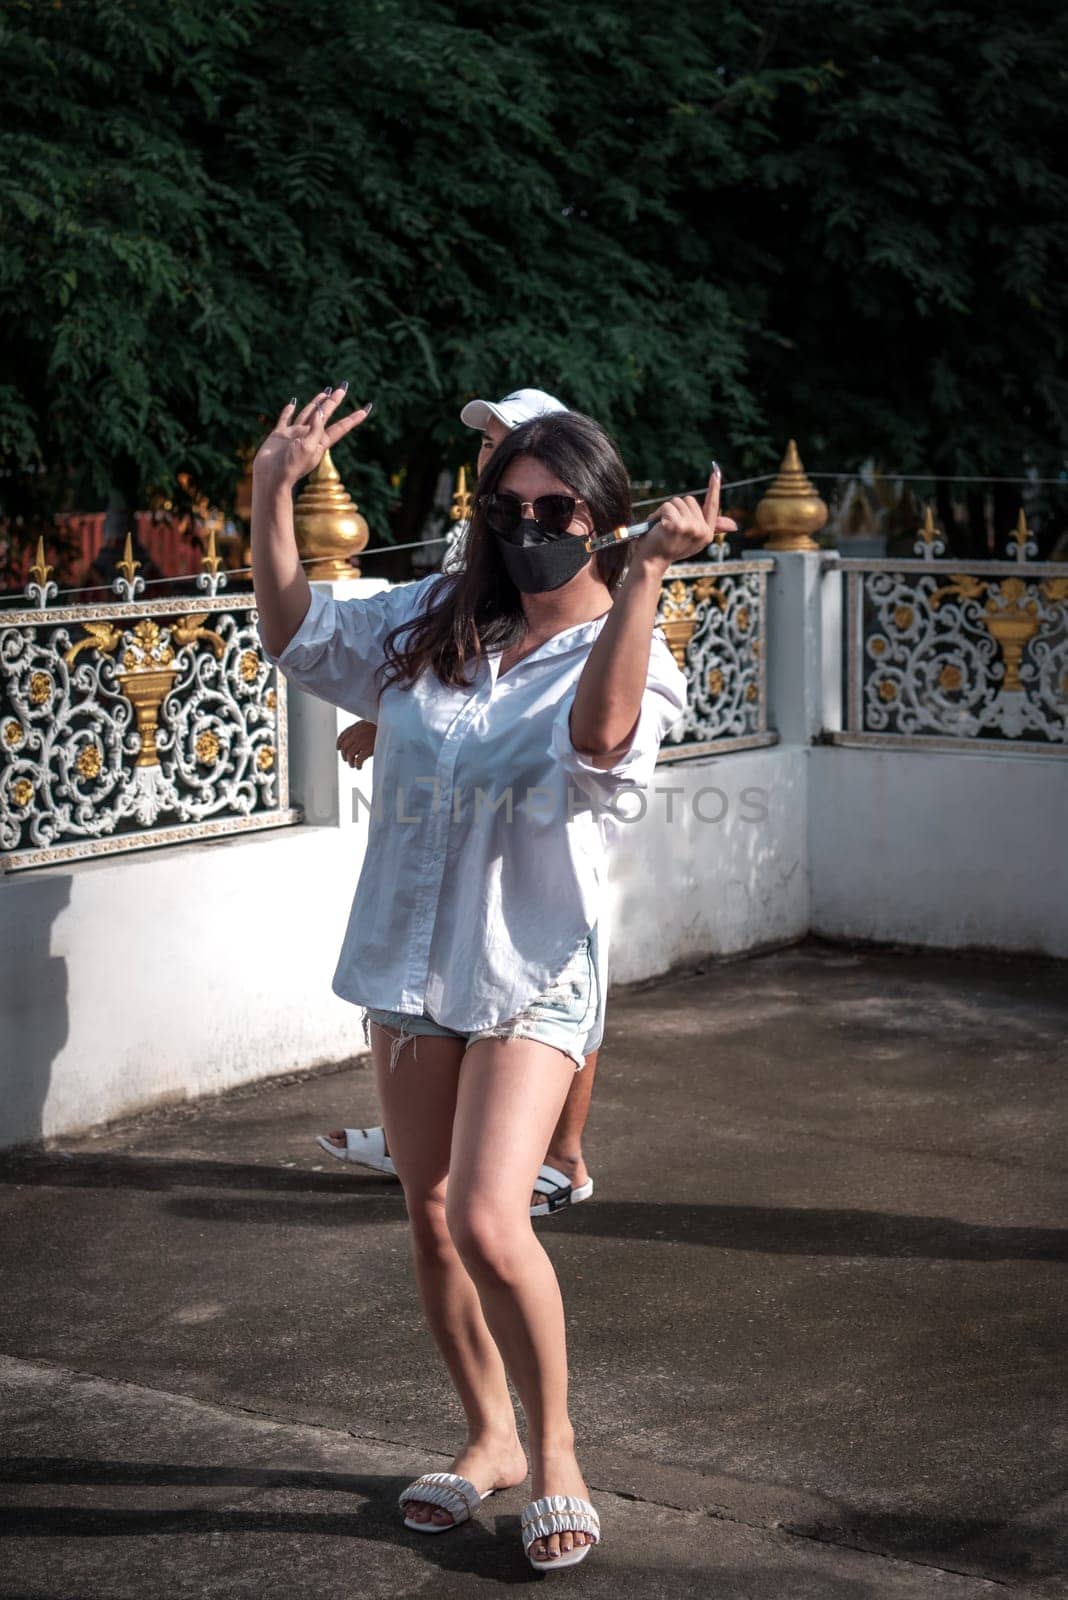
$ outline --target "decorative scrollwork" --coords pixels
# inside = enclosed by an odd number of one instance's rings
[[[974,740],[1031,739],[1056,745],[1068,742],[1068,581],[1053,566],[1022,566],[1018,551],[1013,566],[977,563],[970,567],[925,556],[921,563],[848,562],[857,579],[859,652],[851,649],[850,671],[856,674],[860,726],[850,731],[912,738],[923,736]],[[1018,532],[1019,549],[1028,548],[1025,528]]]
[[[101,606],[6,614],[0,621],[0,841],[5,869],[156,843],[158,833],[195,837],[197,823],[218,832],[297,819],[289,808],[284,688],[262,655],[254,608],[211,597],[197,601]]]
[[[667,736],[661,749],[666,753],[692,744],[705,749],[709,743],[771,742],[767,731],[763,633],[766,605],[767,561],[718,561],[714,565],[692,563],[670,567],[663,585],[657,619],[677,660],[687,675],[689,688],[687,711]]]

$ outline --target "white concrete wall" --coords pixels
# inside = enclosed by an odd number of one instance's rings
[[[801,938],[809,926],[810,881],[807,857],[805,751],[796,747],[776,746],[725,755],[659,764],[642,822],[628,825],[613,858],[610,879],[610,917],[613,935],[609,959],[609,984],[637,981],[710,956],[726,955]],[[635,809],[630,798],[618,811]],[[682,790],[669,798],[667,789]]]
[[[0,880],[0,964],[3,992],[0,1147],[39,1136],[70,1132],[158,1103],[211,1093],[264,1076],[350,1057],[364,1050],[357,1010],[331,993],[330,984],[362,856],[355,831],[294,827],[8,875]]]
[[[808,858],[812,879],[811,931],[835,938],[901,942],[955,948],[975,947],[1068,957],[1068,761],[1032,754],[864,749],[821,745],[808,750]]]

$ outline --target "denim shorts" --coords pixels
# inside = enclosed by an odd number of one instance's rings
[[[479,1039],[515,1037],[532,1038],[559,1048],[573,1061],[578,1071],[585,1065],[583,1047],[598,1013],[598,981],[589,933],[550,988],[508,1021],[469,1033],[460,1032],[441,1025],[424,1013],[420,1015],[365,1007],[363,1027],[365,1041],[369,1043],[369,1021],[401,1032],[391,1047],[390,1072],[395,1069],[399,1052],[410,1038],[426,1035],[459,1039],[469,1045]],[[413,1041],[413,1055],[418,1046]]]

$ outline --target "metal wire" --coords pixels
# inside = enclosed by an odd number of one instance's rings
[[[985,476],[883,473],[877,475],[889,482],[939,482],[962,483],[1000,483],[1032,485],[1059,485],[1068,488],[1068,473],[1055,478],[1031,477],[997,477]],[[865,473],[857,471],[852,473],[812,471],[806,473],[809,478],[828,478],[848,481],[852,480],[865,481]]]
[[[878,475],[888,482],[1024,484],[1029,485],[1059,485],[1068,488],[1068,474],[1053,478],[971,476],[964,475],[906,474],[887,472]],[[376,555],[449,543],[447,534],[428,539],[378,546],[358,552],[360,561]],[[813,471],[805,470],[810,479],[865,482],[867,476],[861,471],[847,472]],[[632,502],[635,509],[661,503],[664,499],[682,496],[703,496],[707,491],[707,483],[695,489],[676,491],[665,496],[654,496]],[[721,492],[773,481],[780,474],[771,472],[763,475],[722,483]],[[194,582],[198,573],[144,580],[145,592],[171,584]],[[69,596],[98,592],[102,589],[111,590],[111,583],[104,583],[58,590],[58,595]],[[0,602],[25,605],[25,593],[0,595]],[[253,567],[225,569],[228,576],[238,578],[252,574]],[[311,557],[300,560],[301,567],[314,564],[320,558]]]

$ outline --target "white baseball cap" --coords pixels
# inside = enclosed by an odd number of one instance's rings
[[[481,399],[473,399],[465,405],[460,414],[460,420],[467,426],[477,430],[483,430],[490,417],[494,417],[511,430],[534,417],[556,412],[565,412],[568,408],[552,395],[538,389],[522,388],[508,395],[498,402],[491,402]]]

